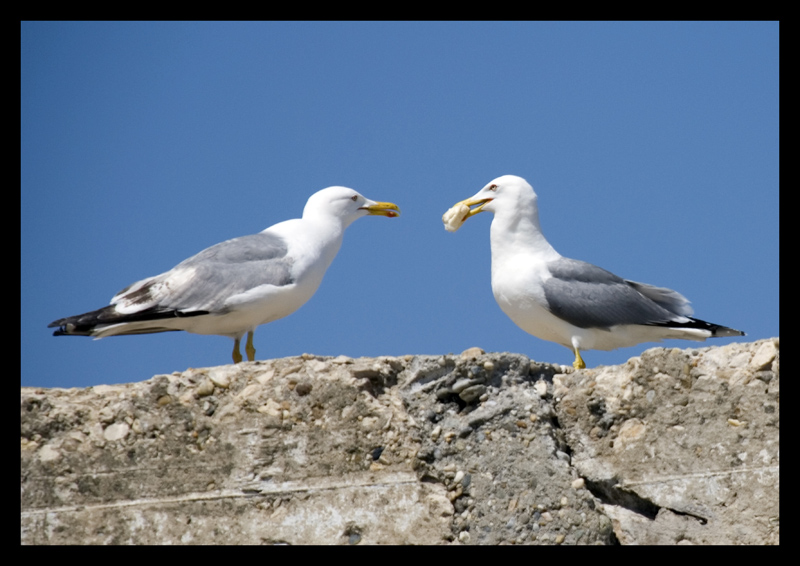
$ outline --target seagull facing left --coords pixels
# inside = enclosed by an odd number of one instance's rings
[[[623,279],[595,265],[561,256],[550,244],[541,232],[536,194],[531,186],[521,177],[506,175],[493,180],[471,198],[457,203],[443,215],[446,230],[455,231],[471,216],[487,210],[494,214],[490,232],[492,290],[497,303],[510,319],[528,333],[571,349],[575,354],[574,368],[586,368],[579,351],[589,349],[610,350],[663,339],[685,339],[702,341],[710,337],[743,336],[741,331],[696,319],[687,299],[677,291]]]
[[[102,338],[107,336],[154,333],[184,330],[191,333],[229,336],[234,339],[233,363],[241,362],[240,341],[247,334],[245,350],[249,361],[255,360],[253,337],[256,327],[292,314],[312,297],[341,246],[345,229],[358,218],[369,215],[395,217],[401,214],[396,204],[369,200],[351,188],[329,187],[314,194],[308,199],[301,218],[278,223],[257,234],[231,239],[208,248],[185,260],[169,271],[134,283],[112,297],[110,305],[94,311],[53,321],[48,327],[58,327],[53,336],[72,335]]]

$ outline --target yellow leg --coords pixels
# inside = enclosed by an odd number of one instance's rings
[[[248,332],[248,337],[246,343],[245,349],[248,357],[248,361],[255,361],[255,355],[256,351],[253,344],[254,331]]]
[[[586,366],[584,361],[580,355],[580,352],[578,348],[574,348],[574,352],[576,357],[574,362],[573,363],[573,367],[576,369],[584,369]]]
[[[233,351],[232,356],[234,364],[239,364],[242,360],[242,356],[240,352],[240,339],[235,339]]]

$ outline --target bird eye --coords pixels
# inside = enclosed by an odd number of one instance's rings
[[[358,198],[358,195],[353,195],[351,198],[352,201],[356,202]]]
[[[491,185],[487,188],[492,191],[496,191],[497,187],[496,183]]]

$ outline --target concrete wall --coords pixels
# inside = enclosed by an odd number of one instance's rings
[[[369,359],[297,357],[190,370],[130,384],[74,389],[21,388],[21,543],[26,544],[499,544],[774,544],[779,543],[779,340],[772,339],[711,348],[651,349],[623,365],[580,370],[531,361],[523,355],[470,349],[459,355],[386,357]]]

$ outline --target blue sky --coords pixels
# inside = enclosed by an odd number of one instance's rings
[[[295,314],[256,330],[257,359],[310,354],[360,356],[458,353],[469,347],[522,353],[538,361],[571,364],[573,356],[566,348],[525,334],[500,311],[490,291],[489,213],[475,216],[455,234],[444,231],[440,215],[500,174],[525,177],[537,190],[543,232],[560,254],[597,264],[623,277],[678,290],[690,299],[698,318],[747,331],[744,342],[779,335],[778,251],[779,167],[779,25],[774,22],[509,22],[277,22],[273,23],[153,22],[22,22],[21,27],[21,385],[67,387],[138,381],[175,371],[230,363],[231,339],[180,332],[106,338],[52,337],[51,320],[104,307],[115,293],[134,281],[161,273],[210,245],[299,216],[309,195],[329,185],[350,186],[371,199],[398,203],[401,218],[367,217],[354,223],[316,295]],[[656,343],[608,352],[591,351],[583,355],[588,367],[622,363]],[[659,345],[684,348],[729,343],[733,338],[706,342],[668,341]]]

